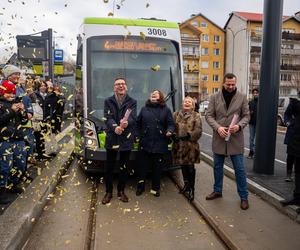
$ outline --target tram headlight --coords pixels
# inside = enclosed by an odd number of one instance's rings
[[[85,143],[86,147],[92,148],[96,149],[98,147],[98,143],[97,134],[95,126],[93,122],[88,120],[85,120],[84,123],[84,131]]]

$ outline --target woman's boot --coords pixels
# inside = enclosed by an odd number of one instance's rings
[[[194,167],[194,165],[188,167],[189,173],[189,182],[190,186],[187,196],[188,199],[191,203],[194,199],[194,195],[195,185],[195,179],[196,171]]]
[[[190,186],[189,183],[189,178],[188,167],[186,166],[182,166],[181,169],[184,182],[184,187],[181,189],[180,189],[179,193],[182,194],[186,193],[187,192],[188,192]]]

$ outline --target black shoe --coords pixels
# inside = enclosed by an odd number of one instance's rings
[[[183,194],[189,191],[189,184],[190,183],[186,182],[185,181],[184,186],[182,189],[180,189],[179,193],[182,194]]]
[[[12,202],[13,202],[14,198],[12,195],[7,192],[6,188],[0,188],[0,204],[8,204]]]
[[[192,188],[190,188],[186,196],[189,202],[192,202],[194,199],[194,189]]]
[[[125,202],[125,203],[129,201],[129,199],[125,193],[123,192],[125,191],[119,191],[117,195],[119,200],[123,201],[121,202]]]
[[[283,206],[292,205],[296,205],[300,206],[300,199],[298,199],[292,198],[294,199],[280,201],[280,202]]]
[[[249,159],[253,159],[254,155],[254,152],[252,151],[250,151],[248,156],[246,157]]]
[[[6,190],[11,193],[20,194],[24,192],[24,189],[21,187],[17,185],[13,185],[10,189]]]
[[[139,182],[137,186],[136,195],[137,196],[139,196],[143,194],[145,190],[145,186],[144,182]]]
[[[102,204],[104,205],[110,203],[111,200],[113,196],[112,197],[112,193],[108,193],[108,191],[103,198],[102,200]]]

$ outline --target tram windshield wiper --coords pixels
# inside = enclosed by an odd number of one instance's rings
[[[172,70],[170,66],[170,78],[171,90],[165,97],[165,102],[167,102],[171,97],[172,99],[171,98],[172,102],[172,106],[174,113],[175,111],[175,94],[177,91],[178,90],[174,88],[174,84]]]

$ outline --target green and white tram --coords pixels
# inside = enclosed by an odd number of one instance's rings
[[[137,20],[113,18],[85,18],[78,36],[78,43],[76,77],[75,109],[76,123],[76,154],[83,160],[86,171],[103,170],[103,164],[106,160],[105,139],[104,99],[113,94],[113,87],[114,79],[118,77],[124,77],[127,83],[129,95],[137,100],[138,112],[145,103],[151,91],[159,88],[166,96],[167,104],[173,112],[180,107],[184,95],[183,76],[183,69],[179,28],[177,23],[153,19],[141,19]],[[134,162],[137,146],[136,144],[132,156]]]

